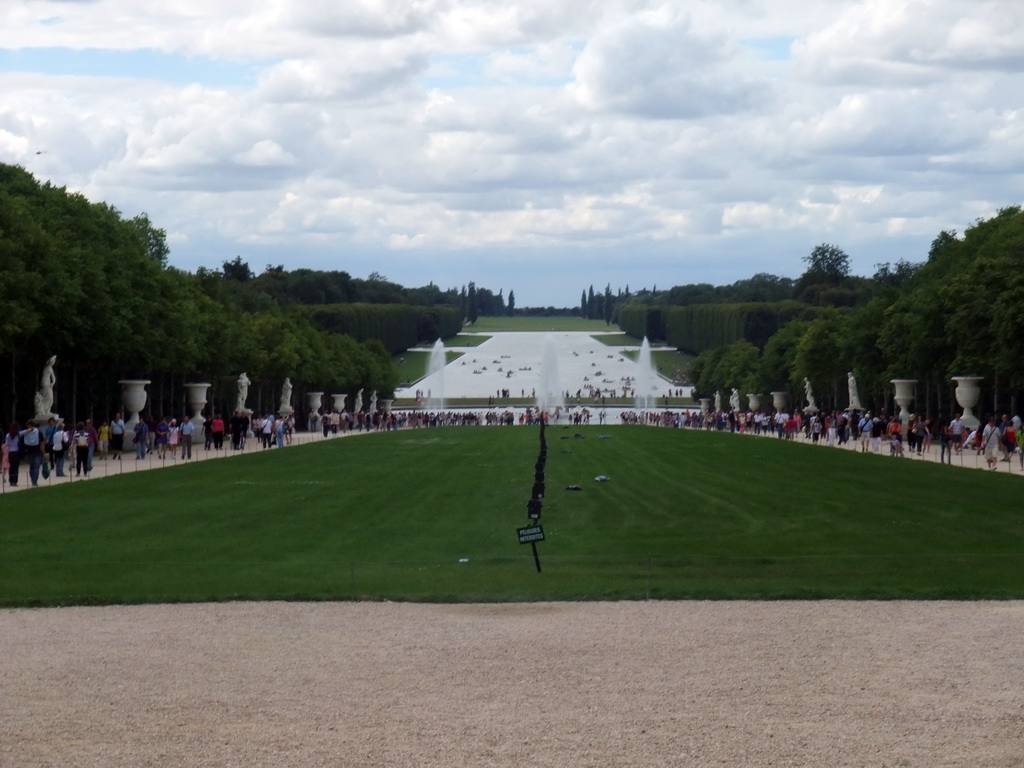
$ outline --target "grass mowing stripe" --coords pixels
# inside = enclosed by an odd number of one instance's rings
[[[534,574],[529,548],[519,546],[514,529],[524,525],[536,452],[536,430],[516,428],[450,428],[384,433],[112,478],[95,483],[41,489],[6,497],[0,517],[0,605],[250,599],[540,600],[663,597],[958,597],[1021,597],[1024,575],[1014,566],[1024,551],[1024,515],[1016,510],[1019,478],[764,439],[651,427],[554,427],[548,430],[547,490],[542,521],[547,539],[539,545],[545,572]]]

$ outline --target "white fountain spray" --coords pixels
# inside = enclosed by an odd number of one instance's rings
[[[657,376],[653,366],[650,345],[646,335],[642,341],[637,360],[637,370],[635,390],[635,407],[640,410],[650,408],[656,401],[655,387]]]
[[[563,408],[565,403],[559,375],[557,347],[554,338],[550,334],[545,337],[540,370],[540,387],[537,393],[537,406],[543,412],[548,412],[554,418],[556,409]]]
[[[446,350],[442,341],[439,337],[431,349],[428,368],[428,375],[425,381],[428,385],[427,406],[430,411],[443,411],[445,407],[444,369],[447,364]]]

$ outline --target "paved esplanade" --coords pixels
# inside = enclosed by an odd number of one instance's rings
[[[635,380],[638,374],[638,364],[621,354],[621,349],[636,349],[638,345],[609,346],[596,340],[593,332],[508,332],[468,334],[491,337],[476,347],[448,347],[450,351],[463,352],[462,356],[447,365],[443,372],[444,398],[498,396],[499,390],[508,389],[511,397],[530,397],[533,390],[541,394],[545,345],[549,337],[556,348],[558,375],[555,391],[575,393],[590,386],[604,390],[614,389],[620,397],[627,380]],[[417,390],[436,396],[440,376],[433,374],[395,392],[398,398],[413,398]],[[657,395],[665,395],[671,384],[659,377],[653,385]]]

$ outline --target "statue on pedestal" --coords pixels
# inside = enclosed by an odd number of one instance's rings
[[[361,412],[362,408],[363,398],[363,393],[364,391],[362,387],[357,393],[354,400],[353,408],[353,412],[356,413]]]
[[[45,424],[48,419],[56,416],[52,412],[54,397],[54,389],[56,380],[54,370],[56,355],[52,355],[47,361],[42,371],[40,386],[34,398],[36,411],[35,415],[36,421]]]
[[[721,397],[720,393],[717,389],[715,393],[714,400],[715,412],[717,413],[721,411]]]
[[[240,375],[237,381],[237,386],[238,394],[235,411],[246,412],[246,402],[248,394],[248,389],[251,382],[244,371]]]
[[[294,410],[291,405],[292,388],[293,388],[289,377],[286,378],[282,387],[279,409],[279,413],[286,414],[290,413]]]
[[[378,399],[376,390],[374,390],[371,395],[370,402],[369,412],[372,414],[376,413],[377,409],[377,403]]]
[[[807,401],[806,411],[813,413],[817,412],[818,410],[809,379],[805,377],[804,384],[805,394]]]
[[[740,411],[740,399],[738,389],[732,388],[730,397],[729,401],[731,410],[736,411]]]
[[[863,410],[859,397],[856,380],[852,371],[848,373],[848,384],[849,406],[850,410]]]

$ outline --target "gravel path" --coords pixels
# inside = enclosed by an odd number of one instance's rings
[[[243,603],[0,611],[0,766],[451,766],[1024,766],[1024,662],[1019,654],[1024,627],[1024,601],[1002,602],[669,602],[485,605],[433,605],[378,603]]]

